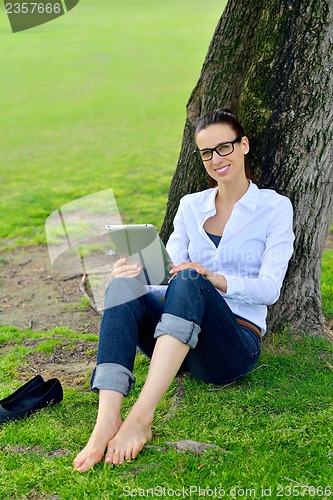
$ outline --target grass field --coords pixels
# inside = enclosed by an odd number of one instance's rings
[[[204,4],[198,0],[170,0],[166,2],[147,0],[129,0],[125,2],[81,0],[78,6],[67,15],[33,30],[12,34],[1,3],[0,18],[1,60],[2,66],[0,105],[1,112],[0,141],[2,165],[0,179],[2,193],[0,209],[6,216],[0,219],[0,237],[14,245],[33,242],[45,242],[43,224],[47,215],[63,204],[79,197],[107,188],[114,190],[124,221],[151,222],[160,227],[163,219],[170,180],[177,163],[185,117],[186,102],[199,76],[207,49],[225,2],[208,0]]]
[[[241,381],[226,387],[206,385],[186,375],[175,381],[159,405],[154,422],[151,446],[142,452],[137,459],[122,466],[107,466],[102,463],[86,474],[81,475],[72,469],[72,461],[76,454],[86,443],[96,415],[98,397],[88,390],[89,371],[81,373],[77,388],[65,388],[65,399],[61,404],[41,411],[25,421],[9,423],[0,428],[1,498],[25,499],[30,498],[93,499],[154,497],[165,488],[171,493],[167,497],[177,496],[171,491],[189,491],[190,487],[205,490],[207,496],[218,498],[241,498],[245,489],[251,490],[251,498],[263,498],[262,490],[271,491],[271,498],[294,496],[329,499],[332,489],[333,441],[332,414],[332,378],[333,346],[324,340],[298,336],[291,339],[286,332],[265,342],[263,354],[256,371]],[[21,332],[11,328],[0,328],[0,342],[6,351],[0,361],[2,385],[8,390],[13,387],[16,374],[22,365],[29,366],[29,357],[38,352],[48,353],[51,358],[56,343],[66,343],[68,349],[87,336],[61,329],[46,333]],[[137,385],[125,401],[124,416],[136,398],[143,383],[149,365],[145,357],[138,356],[135,367]],[[216,445],[201,454],[179,452],[164,443],[188,439]],[[193,494],[193,498],[199,498],[199,494]]]
[[[45,242],[44,219],[60,206],[82,196],[108,188],[113,188],[124,222],[151,222],[159,228],[163,220],[169,185],[178,159],[188,97],[197,80],[209,43],[225,2],[190,0],[129,0],[125,2],[81,0],[78,6],[65,16],[41,27],[13,35],[1,2],[0,6],[1,82],[0,102],[1,194],[0,240],[3,249]],[[119,467],[99,465],[83,476],[73,471],[72,460],[88,439],[96,415],[97,397],[89,391],[89,370],[82,369],[76,385],[64,385],[64,403],[46,409],[26,420],[0,426],[0,499],[102,499],[127,497],[186,496],[192,487],[192,497],[237,498],[332,498],[333,492],[332,374],[333,348],[329,341],[300,335],[290,338],[287,330],[266,340],[258,369],[243,380],[224,388],[206,385],[185,376],[175,381],[158,407],[153,429],[154,439],[136,460]],[[81,334],[61,328],[45,332],[21,331],[3,324],[0,328],[0,399],[21,385],[23,367],[28,374],[35,355],[51,359],[60,344],[70,352],[88,341],[86,356],[95,356],[97,336],[90,333]],[[333,319],[333,250],[324,254],[322,275],[323,311],[328,318]],[[189,439],[217,445],[202,454],[178,452],[164,443]],[[124,416],[142,387],[149,366],[144,356],[138,356],[135,368],[137,384],[125,404]]]

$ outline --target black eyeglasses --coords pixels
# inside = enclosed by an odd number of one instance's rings
[[[214,148],[209,148],[201,149],[201,150],[197,148],[194,152],[198,158],[202,160],[203,161],[210,161],[213,157],[214,150],[219,156],[223,157],[226,156],[230,154],[234,151],[234,144],[240,142],[243,138],[240,136],[238,137],[232,141],[227,142],[223,142],[219,144]]]

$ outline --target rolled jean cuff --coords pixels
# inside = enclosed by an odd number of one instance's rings
[[[198,335],[201,329],[197,324],[191,321],[186,320],[183,318],[167,313],[163,313],[161,318],[155,329],[154,338],[164,335],[170,335],[176,338],[183,343],[188,345],[191,349],[195,348],[198,341]]]
[[[131,372],[125,367],[116,363],[103,363],[96,366],[91,377],[90,387],[93,392],[99,393],[99,390],[113,390],[121,393],[126,397],[135,383],[135,378]]]

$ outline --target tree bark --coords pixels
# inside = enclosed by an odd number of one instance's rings
[[[279,300],[269,311],[268,324],[270,330],[278,330],[285,324],[290,325],[292,330],[318,334],[324,334],[325,326],[321,308],[320,277],[322,252],[333,214],[333,149],[332,144],[333,122],[333,0],[254,0],[250,2],[229,0],[213,36],[199,80],[189,99],[183,141],[178,164],[170,189],[166,215],[161,231],[162,240],[166,241],[172,230],[172,221],[181,197],[187,193],[208,188],[208,180],[204,170],[193,158],[195,125],[202,115],[219,107],[230,107],[238,116],[250,140],[252,169],[260,187],[274,189],[290,198],[294,207],[294,228],[296,237],[293,255]]]

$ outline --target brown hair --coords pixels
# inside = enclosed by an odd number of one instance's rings
[[[241,137],[245,136],[244,130],[241,124],[233,113],[229,109],[225,108],[221,108],[205,115],[201,118],[198,123],[195,130],[195,136],[202,130],[212,125],[219,124],[224,124],[229,125],[233,129],[237,136],[237,137]],[[249,168],[248,161],[247,157],[245,157],[245,169],[246,177],[255,183],[257,183],[254,177]],[[214,188],[217,184],[217,181],[210,177],[209,186]]]

